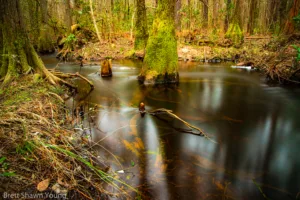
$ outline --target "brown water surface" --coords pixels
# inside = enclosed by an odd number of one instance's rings
[[[66,63],[60,65],[59,70],[66,72],[79,72],[94,82],[96,88],[85,101],[102,106],[95,115],[95,120],[92,126],[92,140],[99,144],[96,148],[99,154],[99,159],[103,160],[113,171],[124,170],[125,174],[119,174],[120,178],[135,187],[140,189],[149,199],[233,199],[264,199],[264,195],[270,199],[295,199],[300,190],[300,161],[299,157],[300,131],[300,90],[296,88],[271,87],[263,83],[263,79],[258,73],[229,68],[229,65],[219,64],[212,65],[193,63],[180,63],[180,84],[176,86],[159,86],[153,87],[140,85],[136,79],[141,67],[141,62],[123,61],[113,62],[113,77],[104,79],[96,73],[99,69],[99,65],[84,66],[81,70],[78,65]],[[170,109],[177,115],[188,122],[203,129],[216,143],[199,136],[176,131],[180,128],[188,129],[182,123],[165,115],[159,118],[146,114],[144,118],[140,117],[137,106],[141,101],[145,102],[147,110],[162,108]],[[43,57],[49,69],[57,64],[54,58]]]

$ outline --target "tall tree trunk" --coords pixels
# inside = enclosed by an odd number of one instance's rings
[[[242,27],[242,21],[241,17],[242,11],[242,1],[240,0],[236,0],[235,3],[234,11],[233,12],[232,21],[236,23],[238,23],[239,26]]]
[[[286,34],[292,34],[294,32],[295,28],[293,18],[299,14],[300,6],[300,0],[294,0],[293,6],[291,8],[289,12],[289,15],[285,25],[284,32]]]
[[[234,9],[233,14],[233,15],[230,20],[231,20],[229,27],[225,35],[225,37],[231,39],[233,43],[233,44],[238,46],[242,43],[244,38],[242,28],[241,30],[242,24],[241,13],[242,11],[241,0],[236,0]]]
[[[180,13],[181,5],[181,0],[176,0],[175,11],[175,24],[176,30],[180,31],[181,29],[181,17]]]
[[[99,41],[101,44],[101,39],[102,41],[101,37],[100,32],[99,32],[95,17],[94,15],[93,6],[92,0],[89,0],[90,10],[91,14],[90,12],[92,18],[95,30]]]
[[[268,6],[268,28],[269,28],[274,32],[279,24],[278,23],[278,16],[279,18],[278,14],[280,6],[280,1],[282,0],[269,0],[268,3],[269,3]]]
[[[176,0],[158,0],[158,4],[156,14],[153,23],[152,31],[150,35],[147,43],[146,52],[145,56],[142,70],[140,75],[139,80],[145,83],[155,83],[178,82],[179,78],[178,73],[178,62],[177,47],[177,43],[175,35],[175,6]]]
[[[257,8],[258,10],[257,3],[258,3],[257,0],[250,0],[250,4],[249,17],[248,27],[247,30],[248,28],[248,33],[250,33],[252,35],[254,32],[254,30],[256,26],[257,15],[258,13]]]
[[[188,30],[191,30],[191,6],[190,1],[192,0],[187,0],[187,5],[188,11],[187,15],[188,13],[187,27]]]
[[[203,13],[202,11],[203,15],[203,28],[207,28],[208,26],[208,0],[200,0],[203,4]]]
[[[70,0],[66,0],[65,3],[65,8],[66,8],[65,12],[65,16],[64,16],[66,24],[67,32],[70,33],[71,31],[72,22],[72,18],[71,7]]]
[[[228,29],[230,20],[231,18],[231,5],[232,1],[230,0],[226,0],[226,12],[225,17],[224,28],[224,32],[226,33]]]
[[[212,20],[212,27],[215,28],[216,28],[218,19],[218,1],[214,0],[213,3],[212,8],[213,6],[213,10],[212,15],[213,13]]]
[[[5,77],[1,87],[6,86],[9,82],[18,77],[18,74],[26,72],[33,70],[43,75],[53,84],[55,84],[60,81],[60,80],[48,71],[45,67],[42,61],[34,49],[30,42],[27,34],[24,20],[24,16],[22,13],[22,9],[20,6],[21,0],[0,0],[0,27],[2,34],[2,44],[3,48],[2,52],[6,55],[1,57],[2,63],[0,70],[1,77]]]
[[[134,47],[136,50],[145,49],[147,43],[148,37],[147,24],[146,11],[145,0],[136,0],[136,14],[135,33],[135,42]]]

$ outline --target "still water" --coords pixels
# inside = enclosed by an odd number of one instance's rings
[[[84,66],[81,70],[77,64],[60,64],[58,69],[64,72],[79,72],[94,82],[95,90],[84,100],[93,105],[99,105],[99,111],[94,114],[94,121],[92,125],[92,140],[99,145],[94,146],[98,152],[100,159],[109,166],[111,171],[125,170],[118,176],[123,180],[142,191],[144,195],[143,199],[185,199],[189,200],[198,199],[296,199],[300,199],[300,99],[300,89],[266,85],[263,78],[258,73],[230,68],[230,65],[219,64],[211,65],[195,63],[180,63],[180,84],[172,87],[150,87],[139,85],[136,79],[141,67],[141,63],[126,60],[113,62],[113,78],[101,78],[97,73],[99,69],[99,64]],[[145,102],[147,110],[162,108],[170,109],[178,116],[191,124],[201,128],[215,143],[203,137],[181,132],[177,128],[188,129],[177,120],[167,116],[156,117],[146,114],[143,118],[139,115],[137,107],[141,101]],[[50,68],[55,66],[57,62],[53,57],[44,57],[45,64]]]

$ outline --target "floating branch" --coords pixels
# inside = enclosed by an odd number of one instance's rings
[[[181,130],[182,131],[190,133],[201,136],[203,136],[207,139],[214,143],[218,143],[217,142],[211,139],[208,135],[204,133],[204,131],[197,127],[190,124],[182,119],[176,115],[174,114],[172,110],[169,110],[164,108],[160,108],[152,111],[148,111],[149,114],[155,116],[159,114],[161,114],[165,113],[180,121],[186,125],[188,127],[192,129],[194,129],[198,131],[198,133],[193,132],[189,131]]]

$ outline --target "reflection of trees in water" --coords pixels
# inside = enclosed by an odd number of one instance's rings
[[[280,144],[280,132],[286,133],[285,128],[280,128],[278,124],[284,124],[288,126],[282,118],[285,106],[280,102],[266,97],[257,87],[232,78],[210,79],[203,81],[199,77],[199,82],[184,82],[175,87],[150,87],[137,84],[133,82],[126,84],[116,90],[116,94],[120,95],[121,100],[118,107],[123,108],[131,105],[133,110],[143,100],[146,104],[146,109],[165,108],[173,110],[178,116],[214,135],[220,143],[214,146],[209,141],[199,137],[176,132],[168,128],[165,123],[149,116],[137,119],[137,136],[127,135],[133,130],[128,128],[122,131],[117,137],[123,138],[134,144],[136,137],[140,138],[145,147],[140,156],[136,157],[124,150],[124,144],[121,148],[113,149],[118,143],[111,143],[110,149],[123,159],[123,164],[127,164],[132,157],[137,164],[134,170],[139,176],[137,183],[142,186],[145,194],[155,197],[161,193],[168,193],[169,198],[185,197],[193,199],[207,195],[216,195],[209,197],[218,199],[225,190],[227,195],[239,199],[251,195],[258,198],[263,198],[258,189],[250,179],[254,178],[259,183],[264,184],[263,189],[272,188],[265,191],[267,195],[280,193],[278,187],[292,188],[296,192],[297,163],[287,159],[282,168],[283,164],[273,163],[284,157],[291,155],[291,150]],[[108,116],[107,121],[117,121],[123,115],[126,124],[133,113],[124,112],[119,116],[112,118]],[[284,169],[284,177],[280,174],[276,174],[279,178],[271,178],[280,169]],[[181,126],[170,119],[168,123],[174,126]],[[285,148],[283,152],[279,151],[278,147]],[[293,123],[289,127],[296,127]],[[158,176],[151,176],[154,172]],[[164,171],[164,165],[168,164]],[[230,181],[231,185],[226,186]],[[276,158],[280,154],[280,159]]]

